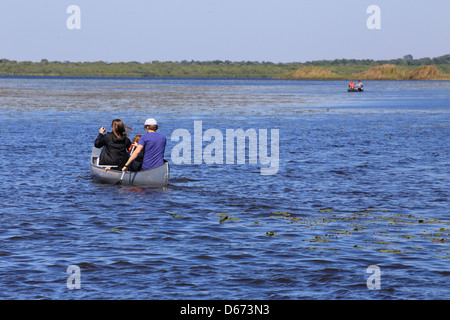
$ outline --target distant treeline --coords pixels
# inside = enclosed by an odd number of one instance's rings
[[[115,62],[111,63],[102,61],[88,62],[50,61],[43,59],[39,62],[24,61],[20,62],[6,59],[0,59],[0,75],[31,75],[54,76],[91,77],[219,77],[242,78],[283,78],[286,74],[306,66],[317,66],[324,67],[332,71],[335,76],[345,78],[353,74],[363,72],[372,67],[387,64],[405,67],[414,67],[428,65],[435,65],[441,73],[450,73],[450,53],[441,57],[414,59],[409,55],[399,59],[387,60],[371,60],[341,59],[304,62],[281,63],[246,61],[237,62],[216,60],[210,61],[192,61],[168,62],[155,61],[142,63],[138,62]]]
[[[343,65],[360,65],[373,67],[378,65],[391,64],[401,66],[411,66],[434,65],[450,65],[450,54],[449,54],[434,58],[426,58],[414,59],[411,55],[407,55],[402,58],[387,60],[375,60],[365,59],[361,60],[351,59],[320,60],[309,62],[304,63],[304,65],[324,66]]]

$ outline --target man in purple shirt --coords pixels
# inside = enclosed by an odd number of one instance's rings
[[[121,171],[128,171],[129,166],[136,158],[140,152],[144,152],[144,156],[142,166],[142,170],[146,170],[154,168],[164,164],[164,155],[166,143],[166,137],[161,134],[156,132],[158,126],[156,120],[152,118],[150,118],[145,121],[144,127],[147,133],[140,138],[139,143],[135,150],[127,161]]]

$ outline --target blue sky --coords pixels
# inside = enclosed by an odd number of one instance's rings
[[[444,0],[369,0],[350,1],[324,0],[310,1],[296,0],[87,0],[0,0],[0,58],[21,61],[39,61],[44,58],[53,61],[140,61],[223,60],[240,61],[301,62],[326,59],[392,59],[411,54],[416,58],[435,57],[450,53],[450,0]],[[81,30],[69,30],[65,24],[69,15],[65,12],[70,5],[80,6]],[[367,29],[366,22],[370,15],[366,11],[371,4],[381,8],[381,30]]]

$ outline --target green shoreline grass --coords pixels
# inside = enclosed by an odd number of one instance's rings
[[[428,58],[413,60],[396,59],[392,60],[353,60],[343,59],[315,61],[302,63],[298,62],[287,63],[257,62],[246,61],[236,62],[215,60],[211,61],[199,61],[163,62],[157,61],[141,63],[137,62],[118,62],[110,63],[101,61],[93,62],[64,62],[56,61],[50,62],[45,59],[38,62],[23,61],[19,62],[0,58],[0,76],[57,76],[80,77],[126,77],[205,78],[260,78],[283,79],[319,79],[323,80],[330,79],[354,79],[359,78],[363,79],[410,80],[450,80],[450,54],[436,58]],[[428,67],[425,71],[420,72],[416,71],[421,67]],[[382,69],[386,65],[395,66],[390,68]],[[415,77],[411,76],[416,72]]]

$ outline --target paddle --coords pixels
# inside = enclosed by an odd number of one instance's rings
[[[119,185],[122,184],[123,176],[124,178],[125,171],[123,171],[121,176],[120,180],[115,183],[115,185]]]
[[[116,182],[116,186],[117,185],[121,184],[125,173],[127,172],[123,171],[122,170],[122,174],[120,180]],[[135,148],[135,147],[134,145],[130,152],[130,156],[132,154]]]
[[[130,156],[131,156],[135,148],[134,144],[133,147],[130,152]]]

